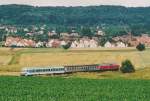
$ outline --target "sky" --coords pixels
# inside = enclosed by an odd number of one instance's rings
[[[141,7],[150,6],[150,0],[0,0],[0,5],[13,4],[24,4],[36,6],[83,6],[98,5],[119,5],[129,7]]]

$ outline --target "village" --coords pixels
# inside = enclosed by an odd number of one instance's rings
[[[66,44],[70,43],[70,48],[99,48],[101,47],[112,48],[116,47],[121,48],[131,47],[135,47],[140,43],[144,44],[146,47],[150,47],[150,36],[147,34],[141,34],[141,36],[137,36],[131,35],[133,34],[129,32],[128,34],[120,36],[112,37],[111,40],[105,40],[102,45],[102,40],[105,36],[105,32],[101,30],[97,30],[92,37],[84,36],[82,36],[74,30],[70,30],[72,31],[70,33],[66,32],[62,32],[58,33],[54,30],[49,31],[45,32],[45,26],[41,26],[43,27],[40,27],[40,31],[37,27],[33,27],[32,30],[29,30],[29,28],[22,28],[22,29],[25,34],[25,36],[32,37],[33,37],[36,35],[42,35],[44,36],[46,34],[48,38],[46,39],[48,40],[34,40],[34,38],[24,38],[20,36],[15,36],[12,34],[7,35],[4,41],[4,39],[3,38],[4,43],[3,46],[6,47],[22,47],[39,48],[43,47],[48,48],[59,48]],[[14,27],[7,27],[1,26],[0,29],[5,31],[5,33],[19,33],[18,29]]]
[[[5,47],[13,47],[11,46],[18,47],[33,47],[38,48],[42,47],[53,48],[58,48],[62,46],[68,44],[66,43],[71,42],[71,48],[95,48],[102,47],[111,48],[116,47],[120,48],[131,47],[135,47],[140,43],[145,44],[145,46],[149,47],[150,45],[150,37],[146,34],[141,35],[143,36],[132,36],[132,38],[129,37],[131,36],[125,35],[127,36],[123,36],[115,37],[112,39],[114,42],[107,41],[104,45],[105,46],[101,46],[99,43],[98,39],[95,37],[94,37],[91,39],[87,37],[81,38],[75,39],[77,40],[70,41],[69,38],[63,40],[61,39],[49,39],[48,42],[41,42],[43,41],[36,42],[33,40],[29,39],[25,39],[18,37],[7,37],[5,43]]]

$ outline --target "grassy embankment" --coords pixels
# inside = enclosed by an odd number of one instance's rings
[[[133,48],[121,49],[107,49],[103,48],[99,49],[73,49],[65,51],[66,50],[60,49],[44,49],[46,48],[40,49],[17,49],[11,50],[8,48],[0,48],[0,70],[2,75],[2,72],[18,72],[22,69],[21,68],[28,66],[38,66],[57,65],[64,65],[69,64],[67,65],[78,64],[91,64],[109,62],[114,62],[120,64],[121,64],[122,61],[126,59],[130,59],[133,63],[138,71],[135,73],[134,74],[134,75],[138,75],[137,73],[141,74],[140,75],[139,77],[146,77],[146,78],[150,77],[150,75],[148,75],[150,72],[150,68],[149,70],[150,64],[150,49],[145,50],[147,51],[141,52],[140,52]],[[111,76],[111,73],[106,72],[101,74],[103,75],[104,74],[107,76]],[[87,73],[83,74],[82,73],[79,75],[93,75],[92,73],[90,74]],[[122,74],[118,73],[114,73],[117,75],[120,75],[122,78]],[[94,73],[94,78],[96,75],[96,79],[98,74]],[[139,69],[144,69],[142,68],[148,68],[145,70],[141,70]]]

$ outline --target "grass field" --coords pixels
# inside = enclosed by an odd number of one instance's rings
[[[71,78],[71,79],[52,77],[5,77],[7,76],[3,77],[4,76],[0,77],[0,101],[149,101],[150,97],[150,81],[148,80],[134,80],[114,79],[105,79],[101,80],[95,79],[85,79]]]
[[[72,49],[65,51],[67,50],[60,49],[56,49],[38,48],[39,49],[31,48],[20,48],[11,50],[10,48],[0,48],[0,74],[3,75],[8,74],[8,72],[12,72],[15,74],[17,74],[13,72],[20,72],[23,67],[30,66],[38,66],[57,65],[63,65],[82,64],[96,64],[108,62],[113,63],[113,62],[116,63],[121,64],[122,61],[126,59],[130,59],[135,66],[136,69],[139,70],[144,68],[148,68],[144,72],[143,74],[143,71],[139,72],[140,71],[136,72],[139,73],[140,76],[136,76],[139,78],[139,77],[143,78],[150,78],[150,49],[145,50],[147,51],[140,52],[135,49],[135,48],[115,49],[108,49],[104,48],[94,49]],[[95,75],[93,76],[97,78],[97,74],[93,74]],[[138,74],[134,73],[133,77]],[[123,75],[119,74],[117,74],[121,76]],[[104,73],[106,76],[107,74],[106,72],[106,74]],[[90,75],[89,73],[87,76]],[[107,73],[109,74],[111,74],[111,73]],[[149,72],[149,76],[148,74]]]

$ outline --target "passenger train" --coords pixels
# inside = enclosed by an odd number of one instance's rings
[[[119,65],[115,64],[100,64],[102,65],[98,64],[95,64],[91,65],[80,65],[64,66],[51,66],[39,68],[40,67],[30,67],[32,68],[27,67],[22,69],[21,74],[22,76],[26,76],[41,75],[56,74],[72,73],[75,72],[87,72],[102,71],[108,71],[119,70]]]

